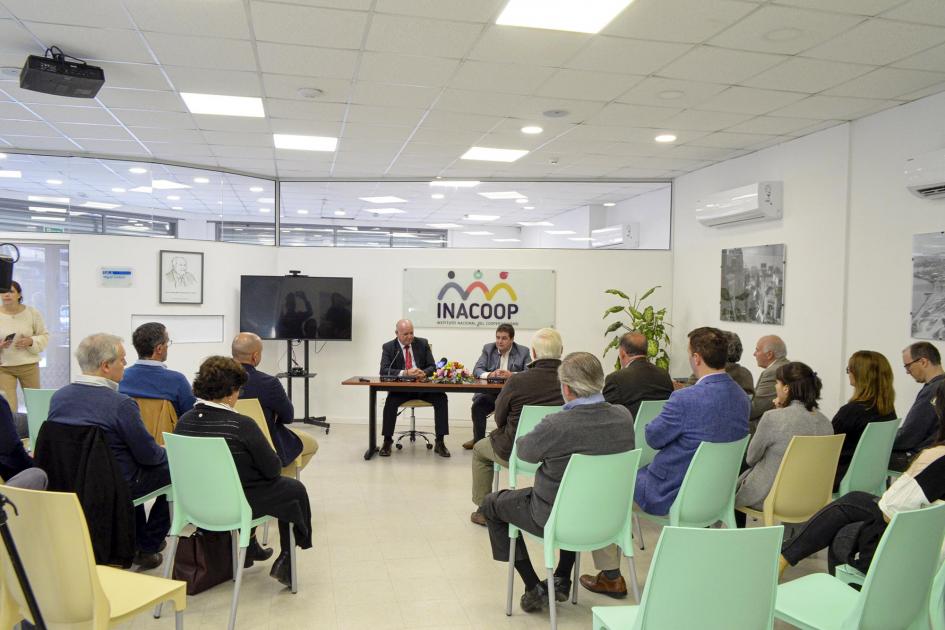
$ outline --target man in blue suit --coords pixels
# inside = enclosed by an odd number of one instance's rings
[[[473,370],[473,375],[477,378],[483,379],[491,377],[508,378],[512,373],[524,371],[530,359],[529,349],[514,342],[515,331],[513,325],[504,323],[498,326],[495,336],[495,342],[483,346],[482,353]],[[471,450],[476,442],[484,438],[488,414],[494,412],[498,393],[488,393],[482,392],[474,395],[472,403],[471,414],[473,425],[473,439],[463,444],[464,449]]]
[[[729,344],[724,332],[716,328],[702,327],[689,332],[689,363],[698,380],[694,386],[674,391],[660,414],[646,426],[645,437],[648,444],[658,451],[653,461],[638,471],[634,499],[639,508],[651,514],[666,516],[677,495],[691,460],[701,442],[725,443],[739,440],[747,435],[751,403],[744,391],[725,371]],[[626,584],[619,571],[620,553],[616,545],[594,552],[596,566],[601,570],[597,576],[585,575],[580,577],[581,584],[589,590],[613,597],[626,597]]]

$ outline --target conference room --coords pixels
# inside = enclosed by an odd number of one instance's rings
[[[786,342],[788,358],[810,366],[822,383],[818,408],[829,419],[853,397],[847,359],[860,349],[882,353],[892,365],[896,420],[905,418],[924,385],[899,361],[905,347],[924,340],[945,351],[945,236],[940,195],[945,183],[945,9],[925,0],[657,0],[558,2],[555,9],[522,0],[88,0],[84,2],[5,0],[0,4],[0,244],[0,252],[18,256],[13,272],[24,305],[40,314],[49,338],[36,357],[40,389],[60,390],[84,375],[76,356],[83,339],[101,332],[122,338],[129,368],[138,359],[132,335],[143,323],[160,322],[168,331],[162,362],[192,383],[208,356],[231,356],[233,337],[248,331],[262,338],[255,371],[277,376],[294,406],[293,430],[317,441],[317,453],[297,475],[310,500],[312,548],[297,549],[292,589],[266,575],[268,561],[242,571],[237,600],[230,580],[187,598],[182,621],[209,627],[448,628],[547,627],[549,603],[532,615],[521,609],[522,581],[515,577],[513,606],[506,607],[511,566],[493,559],[488,530],[470,521],[470,471],[475,462],[474,398],[505,387],[471,377],[501,323],[513,324],[514,342],[529,354],[540,329],[557,330],[564,353],[590,352],[609,376],[618,362],[618,319],[632,327],[628,303],[654,289],[638,305],[664,314],[665,336],[657,345],[671,378],[684,382],[694,373],[688,333],[705,325],[737,334],[744,349],[740,363],[756,383],[764,370],[751,355],[759,338],[775,335]],[[384,458],[384,402],[390,392],[447,393],[446,434],[429,404],[398,406],[395,433],[415,428],[430,435],[403,437]],[[381,348],[401,335],[403,319],[430,350],[433,382],[398,381],[409,366],[384,361]],[[632,592],[618,600],[576,586],[576,602],[558,601],[554,622],[560,628],[595,628],[592,609],[639,604]],[[663,525],[643,518],[633,532],[634,571],[645,601]],[[104,81],[92,97],[48,93],[66,62],[102,70]],[[829,571],[826,551],[786,570],[780,585]],[[176,607],[167,603],[158,621],[145,611],[120,627],[171,627]],[[30,55],[53,61],[30,90],[20,85]],[[10,405],[26,438],[28,409],[22,379]],[[279,549],[274,523],[256,528],[262,547]],[[524,536],[541,580],[542,540]],[[598,573],[588,548],[577,563],[580,574]],[[771,606],[774,628],[796,627]],[[510,488],[508,469],[499,467],[497,489]],[[159,579],[164,566],[134,573]],[[534,478],[519,474],[516,488],[531,487]],[[749,521],[746,531],[765,530],[763,519]],[[439,437],[450,457],[433,452]]]

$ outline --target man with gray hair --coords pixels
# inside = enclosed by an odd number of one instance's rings
[[[779,337],[775,335],[762,336],[758,341],[753,354],[759,367],[764,368],[758,379],[751,402],[751,410],[749,420],[750,430],[753,434],[755,428],[762,415],[767,411],[774,408],[775,390],[775,376],[778,369],[789,362],[785,342]]]
[[[593,354],[577,351],[566,356],[557,369],[564,405],[562,411],[547,416],[531,432],[517,439],[517,454],[524,462],[541,463],[536,473],[533,487],[501,491],[487,495],[480,508],[487,521],[494,560],[508,563],[510,550],[508,523],[541,537],[560,484],[572,454],[603,455],[628,451],[634,449],[634,434],[630,412],[622,406],[608,404],[601,393],[604,377],[600,362]],[[539,612],[549,599],[545,584],[539,579],[529,559],[523,537],[518,537],[516,544],[514,565],[525,584],[526,590],[519,603],[525,612]],[[556,601],[565,601],[569,596],[575,552],[562,551],[554,580]]]
[[[537,331],[532,338],[531,347],[532,362],[526,366],[526,371],[511,375],[496,399],[494,416],[497,427],[490,435],[477,441],[473,448],[472,471],[472,501],[478,508],[491,489],[494,475],[493,461],[507,467],[522,409],[526,405],[563,405],[557,371],[561,363],[560,358],[563,351],[562,341],[559,332],[550,328],[544,328]],[[485,526],[487,521],[478,509],[471,514],[471,522]]]
[[[101,429],[118,467],[128,484],[131,498],[138,498],[170,483],[166,453],[145,429],[137,403],[127,395],[118,392],[118,384],[122,379],[126,363],[122,338],[106,333],[98,333],[83,338],[75,354],[82,373],[52,396],[47,421],[74,426],[95,426]],[[147,570],[160,566],[162,559],[160,552],[170,526],[169,510],[166,498],[162,496],[156,499],[146,519],[143,506],[136,508],[136,538],[137,552],[134,559],[140,570]]]

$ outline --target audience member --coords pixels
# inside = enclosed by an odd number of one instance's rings
[[[745,392],[749,397],[753,397],[755,389],[753,377],[750,371],[739,363],[743,353],[743,347],[740,338],[736,333],[728,331],[724,331],[728,344],[728,352],[725,370],[732,378]]]
[[[262,341],[256,334],[243,332],[236,336],[231,345],[232,357],[242,365],[247,375],[247,381],[241,391],[240,398],[247,399],[256,398],[262,408],[274,447],[283,467],[287,466],[300,456],[302,469],[306,466],[318,450],[318,443],[309,433],[288,427],[294,421],[294,407],[280,381],[276,378],[257,369],[262,359],[263,347]]]
[[[32,459],[26,451],[17,433],[10,407],[4,398],[0,395],[0,477],[5,484],[34,489],[45,489],[47,479],[44,471],[36,467]]]
[[[659,451],[652,462],[638,471],[635,492],[635,502],[646,512],[657,515],[666,515],[675,499],[694,453],[701,442],[730,442],[740,440],[748,434],[749,401],[743,390],[725,372],[728,342],[723,332],[715,328],[702,327],[689,332],[689,363],[698,380],[696,384],[673,392],[660,414],[647,425],[645,432],[646,443]],[[625,597],[627,592],[625,580],[620,573],[620,553],[615,545],[594,552],[595,564],[600,571],[596,576],[581,575],[581,584],[589,590],[613,597]]]
[[[641,401],[665,401],[673,391],[673,382],[667,371],[650,363],[647,357],[648,340],[642,332],[632,331],[621,336],[617,354],[622,368],[606,376],[603,394],[608,403],[624,405],[630,412],[635,419]]]
[[[279,519],[280,553],[271,568],[270,575],[286,586],[291,586],[290,536],[289,525],[294,527],[296,545],[304,550],[311,547],[311,510],[306,488],[298,480],[281,476],[282,463],[268,443],[255,421],[234,411],[233,407],[239,398],[240,388],[247,383],[247,372],[235,359],[219,356],[211,356],[202,363],[193,384],[193,391],[199,399],[195,407],[180,418],[174,434],[195,437],[223,437],[228,445],[248,503],[252,511],[253,518],[269,515]],[[244,566],[251,566],[255,560],[267,560],[272,551],[261,548],[253,534],[246,555]]]
[[[429,345],[426,339],[415,337],[413,325],[410,320],[403,319],[397,322],[395,328],[396,338],[383,345],[380,366],[380,376],[405,376],[417,379],[423,379],[432,375],[436,368],[436,363]],[[411,393],[389,392],[383,410],[383,419],[382,432],[384,439],[378,455],[385,457],[390,456],[398,409],[404,403],[411,400],[425,400],[434,406],[435,434],[434,452],[441,457],[450,457],[450,453],[445,445],[444,438],[449,432],[448,421],[448,401],[445,393]]]
[[[558,375],[565,404],[561,412],[546,416],[533,431],[517,439],[517,455],[524,461],[541,464],[536,473],[533,487],[501,491],[487,495],[481,509],[487,521],[494,560],[508,563],[510,550],[509,523],[540,537],[552,509],[558,488],[572,454],[603,455],[628,451],[635,447],[631,416],[624,407],[607,403],[601,393],[604,377],[599,360],[585,351],[568,354],[558,367]],[[516,541],[514,565],[524,582],[526,590],[519,602],[525,612],[539,611],[547,603],[548,595],[545,584],[539,578],[532,566],[522,535]],[[576,556],[574,552],[562,551],[554,579],[555,597],[559,602],[568,599],[571,583],[570,578]]]
[[[780,562],[781,571],[824,548],[828,550],[828,569],[832,574],[837,564],[848,564],[865,573],[868,569],[875,551],[888,523],[896,513],[920,509],[945,498],[945,409],[945,383],[940,380],[934,387],[934,412],[937,423],[937,434],[933,439],[933,443],[919,453],[906,470],[878,499],[874,495],[859,491],[848,493],[821,509],[804,525],[797,535],[783,544]]]
[[[763,414],[774,406],[773,402],[776,395],[774,387],[777,369],[788,362],[786,345],[780,337],[773,335],[761,337],[757,342],[754,354],[758,366],[764,369],[758,379],[751,402],[751,411],[749,419],[751,433],[755,430],[758,421]]]
[[[131,397],[164,400],[171,402],[178,417],[193,407],[195,399],[188,379],[181,373],[168,369],[165,363],[171,343],[165,326],[157,322],[149,322],[137,327],[132,336],[132,343],[138,355],[138,359],[135,364],[127,368],[119,386],[119,392]]]
[[[933,398],[933,391],[945,378],[938,349],[931,343],[923,341],[912,344],[902,352],[904,370],[917,382],[923,385],[899,430],[895,441],[889,467],[894,470],[904,471],[917,452],[929,445],[936,435],[936,418],[930,404]]]
[[[794,436],[824,436],[834,434],[830,422],[817,408],[823,382],[805,363],[790,362],[778,368],[776,375],[774,408],[764,413],[747,448],[746,461],[749,468],[742,473],[738,481],[735,502],[736,507],[749,507],[761,511],[765,499],[770,491],[787,448]],[[745,527],[745,513],[736,511],[735,516],[738,527]]]
[[[838,490],[840,482],[845,475],[862,434],[870,422],[895,420],[897,415],[894,406],[893,374],[891,367],[885,356],[877,352],[865,350],[853,353],[848,362],[846,369],[850,384],[855,389],[848,403],[839,408],[832,421],[834,434],[845,434],[834,484],[834,492]]]
[[[530,355],[526,348],[514,342],[515,330],[511,324],[499,324],[495,334],[495,342],[484,345],[481,355],[473,369],[473,376],[480,379],[493,377],[507,379],[514,373],[523,371]],[[487,416],[494,411],[497,397],[496,393],[479,392],[473,396],[471,414],[473,425],[473,438],[462,445],[465,450],[471,450],[476,442],[485,437]]]
[[[528,366],[528,370],[509,379],[500,392],[496,401],[495,419],[497,427],[489,436],[478,441],[473,449],[472,468],[472,501],[478,508],[491,489],[494,475],[493,461],[507,467],[522,410],[525,405],[563,405],[558,372],[563,346],[559,333],[555,329],[545,328],[536,332],[532,338],[531,353],[533,360]],[[487,521],[479,509],[471,514],[471,522],[485,526]]]
[[[0,308],[0,389],[15,413],[18,409],[17,394],[17,382],[24,388],[40,388],[40,355],[48,344],[49,335],[40,312],[35,307],[23,305],[22,288],[18,282],[11,281],[9,290],[1,294],[2,304]]]
[[[72,383],[61,388],[51,397],[48,421],[77,426],[96,426],[101,429],[118,466],[129,486],[130,495],[134,499],[150,493],[170,483],[166,454],[147,431],[142,421],[137,403],[128,396],[117,392],[125,370],[125,351],[121,338],[105,333],[96,333],[81,340],[75,356],[82,372]],[[144,571],[161,565],[161,553],[170,524],[169,508],[166,499],[163,495],[156,499],[146,519],[143,505],[136,508],[136,543],[138,550],[133,561]]]

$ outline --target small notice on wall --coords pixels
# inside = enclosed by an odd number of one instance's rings
[[[100,282],[101,286],[109,288],[123,288],[132,286],[133,282],[133,269],[128,267],[100,267]]]

